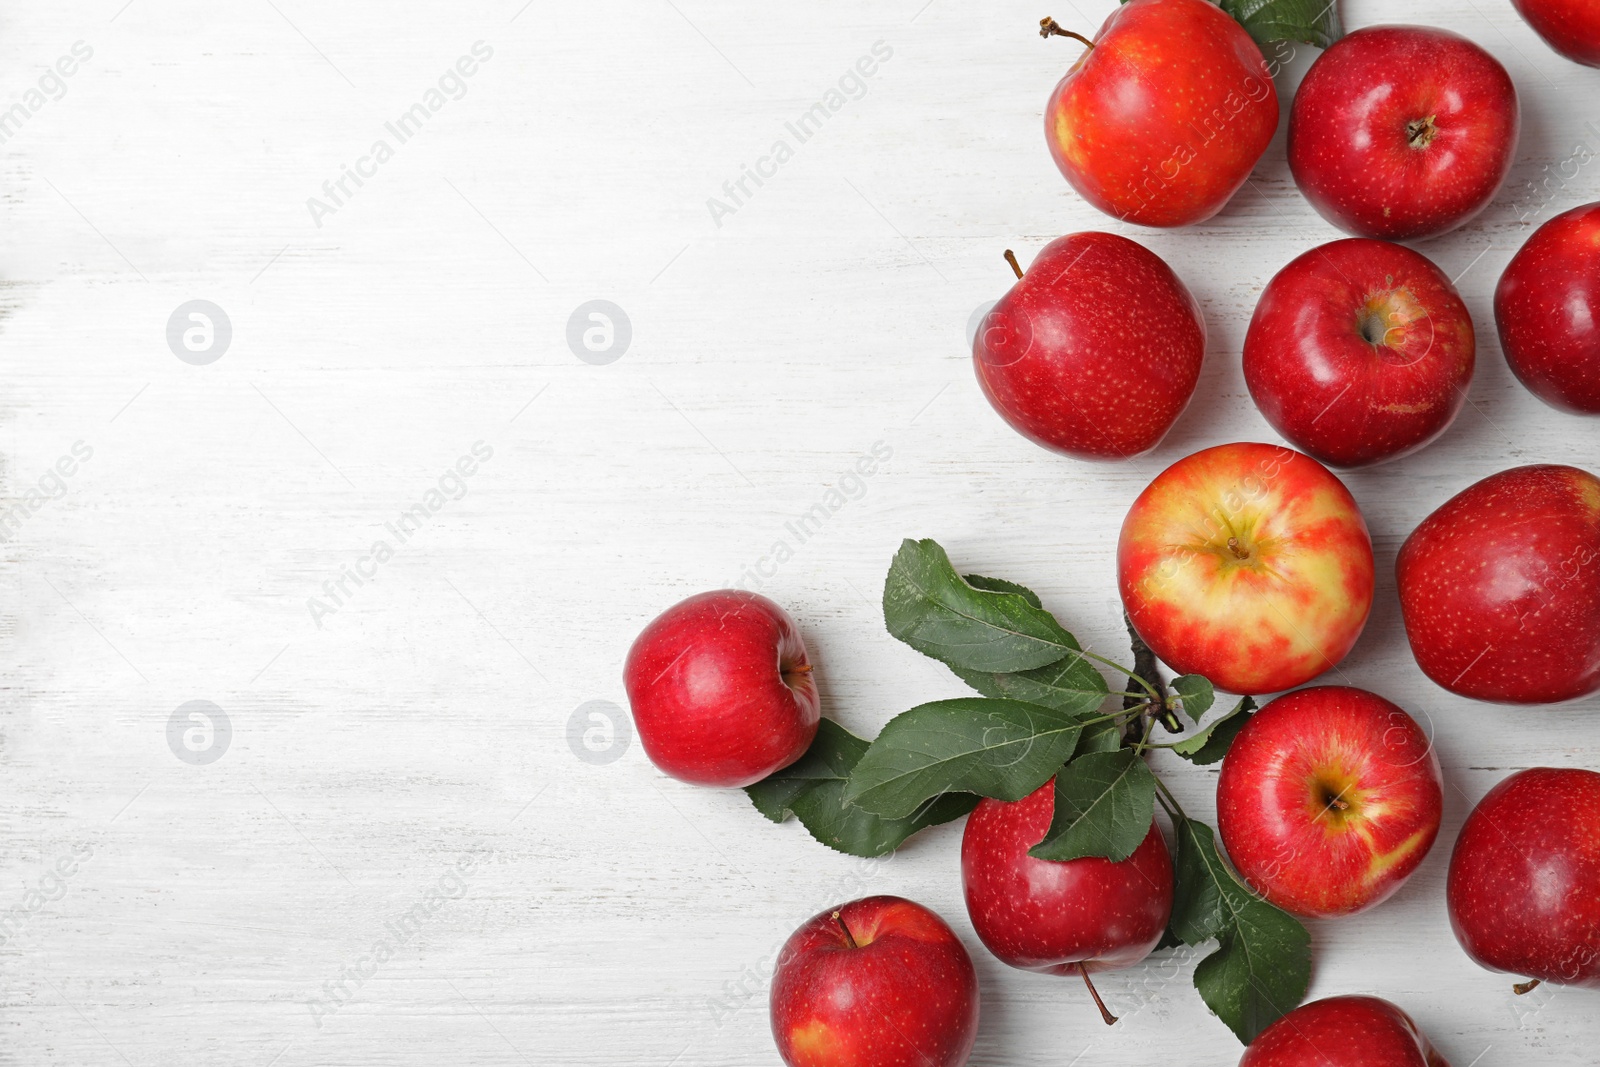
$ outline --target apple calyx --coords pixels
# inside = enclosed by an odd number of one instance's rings
[[[1014,253],[1011,249],[1006,249],[1003,254],[1006,261],[1012,268],[1018,280],[1024,278],[1024,271]]]
[[[1327,818],[1340,828],[1355,815],[1352,811],[1353,803],[1345,797],[1351,788],[1351,784],[1341,786],[1335,781],[1331,781],[1325,776],[1320,776],[1313,781],[1314,796],[1321,807],[1318,818]]]
[[[851,949],[858,949],[861,947],[855,939],[848,926],[844,921],[840,911],[836,910],[832,912],[831,918],[836,922],[843,934],[846,941]]]
[[[1047,39],[1053,36],[1062,36],[1074,39],[1082,43],[1092,50],[1095,46],[1094,42],[1081,34],[1062,28],[1051,16],[1041,19],[1040,26],[1040,36]]]
[[[1412,148],[1419,149],[1427,148],[1439,131],[1435,123],[1436,116],[1430,115],[1426,117],[1413,120],[1406,124],[1406,134],[1408,142]]]
[[[1117,1016],[1113,1015],[1108,1009],[1090,978],[1088,967],[1080,964],[1078,969],[1090,994],[1106,1025],[1114,1025],[1119,1021]]]

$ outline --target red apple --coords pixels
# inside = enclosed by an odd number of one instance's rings
[[[1541,224],[1508,264],[1495,291],[1494,309],[1501,342],[1508,364],[1521,382],[1540,399],[1559,409],[1580,414],[1600,414],[1600,287],[1600,202],[1572,209]]]
[[[819,913],[800,927],[782,947],[771,984],[770,1005],[772,1031],[782,1060],[791,1067],[959,1067],[968,1061],[980,1019],[977,975],[965,947],[940,916],[917,903],[893,896],[873,896]]]
[[[1299,686],[1344,659],[1363,629],[1374,597],[1374,564],[1368,531],[1358,505],[1338,478],[1313,459],[1286,447],[1241,442],[1204,449],[1168,467],[1136,499],[1121,528],[1117,565],[1122,602],[1138,634],[1161,659],[1179,673],[1199,673],[1229,692],[1262,694]]]
[[[721,590],[695,595],[668,609],[649,624],[634,641],[624,667],[624,682],[639,738],[649,758],[664,773],[692,784],[743,788],[798,760],[814,738],[820,718],[820,701],[803,641],[792,619],[772,600],[744,590]]]
[[[1374,26],[1350,33],[1321,54],[1306,74],[1291,108],[1288,156],[1294,179],[1310,203],[1332,224],[1359,236],[1401,240],[1431,237],[1460,226],[1486,207],[1502,184],[1515,158],[1520,119],[1516,91],[1508,73],[1493,56],[1466,38],[1442,29],[1414,26]]]
[[[1368,996],[1339,996],[1306,1004],[1273,1023],[1253,1041],[1240,1060],[1240,1067],[1450,1067],[1406,1013],[1388,1001]]]
[[[1600,479],[1583,470],[1561,465],[1531,465],[1503,471],[1471,485],[1428,516],[1404,542],[1397,560],[1398,590],[1407,637],[1418,665],[1433,681],[1453,692],[1477,699],[1509,703],[1553,703],[1600,691]]]
[[[1398,244],[1353,237],[1329,243],[1302,254],[1273,276],[1258,303],[1244,343],[1243,368],[1249,391],[1268,422],[1291,443],[1326,464],[1355,468],[1408,454],[1435,440],[1451,423],[1464,403],[1475,360],[1474,332],[1470,314],[1448,277],[1424,256]]]
[[[1478,803],[1462,829],[1450,863],[1447,894],[1451,924],[1462,947],[1475,961],[1487,968],[1550,983],[1600,989],[1600,774],[1588,770],[1536,768],[1519,772],[1503,780]]]
[[[1160,941],[1172,908],[1174,888],[1172,860],[1159,828],[1153,823],[1144,841],[1128,859],[1119,863],[1094,857],[1062,862],[1033,858],[1027,852],[1045,838],[1054,812],[1054,779],[1018,802],[983,799],[969,817],[962,840],[961,867],[968,914],[980,939],[993,954],[1012,967],[1058,975],[1082,975],[1087,984],[1092,973],[1129,967],[1145,958]],[[1106,1022],[1115,1022],[1089,983],[1089,988]]]
[[[1175,227],[1202,221],[1216,214],[1246,180],[1276,131],[1279,115],[1277,92],[1262,53],[1241,25],[1208,0],[1131,0],[1113,11],[1093,41],[1053,91],[1045,113],[1047,143],[1058,168],[1085,200],[1109,215],[1146,226]],[[1073,36],[1046,19],[1044,32]]]
[[[1591,0],[1512,0],[1513,5],[1533,29],[1556,51],[1568,58],[1587,66],[1600,66],[1600,7]]]
[[[1114,234],[1090,232],[1057,238],[1043,249],[1025,274],[1012,258],[1019,280],[987,315],[973,345],[974,366],[983,392],[1007,423],[1032,441],[1065,454],[1086,459],[1122,459],[1154,449],[1188,404],[1199,376],[1205,348],[1205,324],[1197,302],[1167,264],[1143,246]]]
[[[1357,688],[1326,686],[1300,690],[1270,701],[1243,728],[1224,758],[1217,789],[1219,832],[1234,867],[1259,894],[1281,909],[1306,918],[1334,918],[1369,909],[1395,893],[1428,854],[1439,832],[1442,810],[1442,775],[1429,738],[1408,713],[1382,697]]]

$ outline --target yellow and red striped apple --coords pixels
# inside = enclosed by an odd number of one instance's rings
[[[1167,665],[1178,672],[1202,674],[1220,689],[1242,694],[1272,693],[1299,686],[1342,661],[1364,628],[1374,597],[1374,565],[1369,534],[1359,507],[1342,482],[1316,460],[1286,447],[1240,442],[1205,449],[1175,463],[1156,478],[1135,501],[1122,526],[1118,549],[1119,585],[1123,603],[1138,634]]]

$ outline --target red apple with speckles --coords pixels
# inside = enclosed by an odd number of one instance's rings
[[[979,987],[973,964],[960,939],[938,915],[917,903],[894,896],[874,896],[819,913],[800,927],[781,949],[770,990],[771,1027],[782,1060],[791,1067],[958,1067],[966,1063],[976,1036],[979,1018]]]
[[[1091,973],[1127,968],[1144,959],[1156,947],[1169,920],[1174,894],[1173,867],[1165,840],[1154,822],[1143,842],[1125,862],[1092,857],[1063,862],[1039,859],[1027,853],[1044,839],[1053,817],[1054,778],[1023,799],[1012,803],[985,798],[969,816],[962,841],[961,866],[967,912],[980,939],[995,956],[1013,967],[1057,975],[1082,975],[1106,1023],[1115,1022],[1089,981]]]
[[[1584,65],[1600,67],[1600,7],[1591,0],[1512,0],[1513,5],[1533,29],[1555,50],[1567,58]]]
[[[1434,237],[1464,224],[1490,203],[1515,159],[1520,119],[1516,90],[1504,67],[1488,52],[1463,36],[1441,29],[1415,26],[1375,26],[1352,32],[1326,50],[1308,70],[1291,107],[1287,156],[1295,181],[1308,200],[1331,224],[1359,236],[1400,240]]]
[[[1582,414],[1600,414],[1600,202],[1572,209],[1542,224],[1511,260],[1501,277],[1495,293],[1494,310],[1502,347],[1511,368],[1521,382],[1540,399],[1561,410]]]
[[[1451,424],[1464,403],[1475,362],[1474,330],[1469,312],[1448,277],[1426,257],[1403,246],[1373,239],[1351,238],[1324,244],[1297,257],[1274,276],[1259,299],[1243,345],[1243,370],[1249,391],[1267,421],[1292,444],[1320,461],[1337,467],[1359,467],[1408,455],[1436,439]]]
[[[1582,469],[1559,465],[1531,465],[1499,472],[1461,491],[1428,516],[1404,542],[1397,560],[1398,589],[1406,633],[1417,664],[1434,682],[1459,695],[1502,703],[1543,704],[1578,698],[1600,690],[1600,479]]]
[[[1600,807],[1600,774],[1582,769],[1533,768],[1504,779],[1479,802],[1461,830],[1450,864],[1447,886],[1449,914],[1456,937],[1469,956],[1486,968],[1538,981],[1600,990]]]
[[[1370,539],[1359,506],[1339,479],[1314,459],[1286,447],[1239,442],[1202,450],[1166,468],[1138,497],[1123,522],[1116,565],[1123,604],[1140,638],[1176,672],[1202,674],[1219,688],[1239,694],[1264,694],[1297,687],[1341,661],[1361,634],[1373,602],[1374,568]]]
[[[1154,449],[1187,406],[1199,376],[1205,349],[1205,327],[1199,306],[1177,275],[1154,253],[1125,237],[1089,231],[1050,241],[1025,273],[1007,251],[1019,280],[988,313],[973,343],[974,367],[983,392],[1000,415],[1022,435],[1050,449],[1082,459],[1123,459]]]
[[[1070,184],[1093,206],[1120,219],[1151,227],[1177,227],[1213,217],[1243,184],[1273,136],[1279,119],[1279,105],[1270,69],[1253,39],[1237,22],[1208,0],[1131,0],[1114,10],[1093,40],[1055,89],[1045,110],[1046,136],[1053,159]],[[1073,36],[1046,19],[1043,33]]]
[[[1316,1001],[1296,1009],[1263,1031],[1244,1053],[1239,1067],[1450,1067],[1406,1013],[1388,1001],[1368,996],[1339,996]]]
[[[666,774],[692,784],[729,788],[749,785],[796,761],[806,750],[818,730],[820,702],[805,645],[792,618],[774,602],[755,593],[733,589],[702,593],[678,603],[653,620],[632,643],[624,668],[624,682],[639,738],[650,760]]]
[[[1426,857],[1438,834],[1442,812],[1442,775],[1428,735],[1406,711],[1378,695],[1351,687],[1327,686],[1299,690],[1270,701],[1242,729],[1224,758],[1217,789],[1218,829],[1235,868],[1255,890],[1278,908],[1306,918],[1335,918],[1370,909],[1396,892]]]

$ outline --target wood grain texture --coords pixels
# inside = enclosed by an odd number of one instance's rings
[[[92,456],[5,541],[0,831],[0,1064],[771,1064],[764,990],[777,945],[813,911],[871,891],[905,894],[938,909],[973,947],[985,996],[975,1065],[1235,1063],[1240,1049],[1189,988],[1193,960],[1159,958],[1100,985],[1123,1024],[1107,1031],[1072,983],[1007,970],[978,947],[960,903],[956,824],[929,831],[887,861],[854,861],[761,819],[741,794],[698,791],[662,778],[631,743],[609,764],[576,757],[568,725],[585,701],[621,702],[620,659],[642,623],[674,600],[764,566],[756,585],[798,617],[819,662],[827,712],[861,734],[917,702],[962,694],[957,681],[885,634],[876,598],[901,537],[936,536],[965,568],[1026,581],[1087,644],[1121,654],[1111,548],[1125,507],[1158,469],[1202,445],[1273,436],[1244,393],[1238,357],[1254,298],[1279,265],[1334,234],[1294,191],[1279,139],[1225,213],[1187,232],[1134,232],[1083,206],[1054,171],[1041,139],[1041,108],[1077,46],[1033,36],[1041,14],[1092,29],[1111,1],[763,5],[687,0],[568,6],[505,0],[459,4],[73,0],[10,7],[0,27],[0,89],[18,100],[79,40],[94,54],[1,145],[0,439],[9,509],[82,441]],[[1492,338],[1491,286],[1526,232],[1527,185],[1600,135],[1589,123],[1600,76],[1549,53],[1503,0],[1349,0],[1346,22],[1429,21],[1472,35],[1506,63],[1522,91],[1526,133],[1511,183],[1480,221],[1425,248],[1460,284],[1482,337],[1471,405],[1441,442],[1412,459],[1348,478],[1374,530],[1381,576],[1374,620],[1339,675],[1408,707],[1432,729],[1449,781],[1445,839],[1403,893],[1372,915],[1316,928],[1315,994],[1378,992],[1409,1008],[1455,1065],[1590,1065],[1600,1029],[1592,993],[1543,991],[1521,1001],[1457,950],[1443,914],[1447,848],[1472,802],[1515,766],[1600,766],[1595,703],[1524,712],[1454,699],[1425,680],[1404,648],[1391,575],[1399,541],[1433,506],[1480,475],[1524,461],[1598,464],[1595,424],[1551,412],[1514,383]],[[966,323],[1011,280],[1000,254],[1087,227],[1126,232],[1166,257],[1203,303],[1212,343],[1194,404],[1157,455],[1117,467],[1052,458],[1009,431],[986,407],[968,368]],[[719,227],[707,205],[881,40],[893,55]],[[494,54],[319,227],[307,206],[481,40]],[[317,621],[306,607],[480,441],[493,452],[337,610]],[[222,359],[193,367],[167,349],[167,318],[192,298],[221,305],[234,333]],[[620,360],[597,367],[568,350],[568,316],[594,298],[625,308],[633,339]],[[168,748],[168,718],[188,700],[215,701],[233,728],[222,758],[192,766]],[[880,441],[893,456],[802,542],[786,529]],[[1542,218],[1600,195],[1600,171],[1588,165],[1551,184]],[[1211,774],[1162,764],[1190,810],[1211,813]],[[1302,47],[1281,80],[1285,100],[1313,54]],[[760,564],[786,538],[793,558]]]

